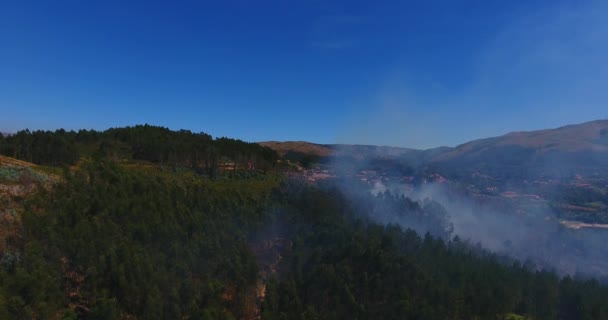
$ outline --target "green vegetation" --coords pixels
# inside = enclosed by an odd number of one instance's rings
[[[18,168],[10,166],[2,166],[4,167],[0,167],[0,181],[16,181],[19,179],[20,175],[20,171]]]
[[[5,267],[1,274],[0,308],[8,318],[48,318],[60,309],[71,309],[90,317],[113,318],[120,314],[130,314],[142,319],[178,318],[181,313],[195,318],[242,317],[245,295],[257,279],[257,267],[248,245],[248,236],[266,221],[271,208],[270,191],[277,180],[232,180],[212,182],[187,174],[151,174],[146,171],[120,167],[108,162],[95,162],[65,176],[65,181],[48,191],[42,188],[27,206],[23,218],[24,229],[21,258],[17,261],[4,254]],[[236,288],[230,299],[222,297],[232,288]]]
[[[428,235],[421,237],[411,230],[403,230],[396,226],[380,226],[363,220],[338,191],[319,192],[313,189],[291,199],[288,204],[293,216],[305,221],[293,236],[293,245],[284,255],[278,276],[269,283],[263,310],[264,319],[487,319],[516,318],[517,314],[533,319],[608,319],[608,289],[593,281],[576,281],[569,278],[561,279],[551,272],[539,271],[506,258],[490,254],[457,238],[446,242]]]
[[[552,208],[558,213],[559,217],[563,219],[593,223],[608,223],[608,196],[607,191],[602,189],[589,187],[585,188],[567,186],[556,190],[552,196]]]
[[[67,136],[65,150],[77,150],[79,161],[74,167],[66,167],[75,157],[61,160],[31,146],[19,151],[22,158],[45,163],[50,159],[65,166],[62,179],[42,184],[23,201],[19,222],[20,235],[9,239],[0,256],[0,319],[256,319],[268,319],[608,319],[608,288],[596,281],[566,278],[490,253],[473,244],[451,237],[446,211],[435,201],[418,202],[386,192],[373,196],[367,193],[345,194],[330,182],[314,186],[297,179],[283,178],[273,170],[273,153],[267,149],[231,139],[212,139],[208,136],[144,126],[102,132],[70,133],[59,131],[50,135]],[[366,217],[388,213],[413,224],[426,225],[432,234],[421,235],[394,225],[377,225]],[[15,150],[18,139],[2,142],[2,150]],[[256,297],[261,280],[267,285],[263,302]],[[268,267],[268,261],[276,261],[276,272]],[[274,254],[263,258],[260,247]]]
[[[4,166],[0,166],[0,182],[15,182],[27,180],[31,180],[37,182],[43,182],[49,179],[47,175],[34,170],[28,167]]]
[[[210,135],[203,133],[195,133],[186,130],[172,131],[166,128],[146,125],[109,129],[101,132],[93,130],[66,131],[62,129],[54,131],[34,131],[24,130],[0,139],[0,154],[41,165],[54,166],[63,166],[74,165],[81,159],[108,159],[116,162],[145,161],[153,164],[172,167],[184,167],[215,178],[223,172],[250,169],[265,171],[272,169],[278,158],[276,152],[254,143],[248,143],[238,140],[226,138],[213,139]]]

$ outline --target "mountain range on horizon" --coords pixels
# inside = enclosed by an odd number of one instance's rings
[[[574,167],[578,168],[585,167],[595,169],[608,167],[608,120],[596,120],[578,124],[567,125],[556,128],[531,131],[517,131],[498,136],[474,140],[452,147],[441,147],[426,149],[417,149],[401,147],[351,144],[321,144],[304,141],[266,141],[257,143],[276,151],[280,156],[297,160],[308,158],[315,160],[336,156],[351,157],[359,160],[373,158],[399,159],[414,167],[429,166],[444,168],[450,171],[459,170],[473,170],[486,169],[494,172],[520,170],[524,167],[548,167],[555,168]]]
[[[320,156],[329,156],[341,148],[382,149],[389,153],[403,154],[410,152],[421,152],[433,150],[440,150],[447,151],[469,149],[473,146],[493,142],[499,145],[520,145],[524,147],[544,147],[555,148],[564,147],[573,151],[590,148],[596,151],[606,151],[608,147],[606,140],[608,136],[608,120],[595,120],[582,123],[565,125],[560,127],[547,129],[524,131],[514,131],[498,136],[472,140],[453,147],[444,146],[421,149],[383,145],[353,144],[339,143],[333,144],[324,144],[301,140],[297,141],[262,141],[257,143],[271,148],[280,154],[284,154],[290,151],[298,151]]]
[[[285,141],[275,140],[255,142],[261,145],[266,146],[276,151],[281,155],[291,152],[298,152],[323,157],[342,152],[357,152],[364,151],[387,155],[401,155],[419,152],[446,154],[445,158],[453,157],[457,154],[475,149],[481,146],[504,146],[513,145],[528,148],[540,148],[546,151],[551,150],[557,150],[574,152],[588,150],[602,152],[608,151],[608,119],[595,120],[577,124],[570,124],[555,128],[525,131],[514,131],[498,136],[475,139],[452,147],[442,146],[423,149],[385,145],[336,143],[325,144],[302,140],[294,141]],[[5,136],[14,134],[15,132],[0,130],[0,134]],[[37,130],[33,128],[29,130]]]
[[[347,158],[357,161],[369,162],[373,159],[383,159],[395,162],[401,166],[424,170],[426,168],[450,178],[459,179],[479,173],[499,179],[521,181],[537,177],[571,177],[579,174],[592,175],[608,173],[608,120],[598,120],[577,124],[551,129],[513,132],[500,136],[474,140],[454,147],[443,147],[421,150],[408,148],[362,145],[328,144],[318,144],[307,142],[260,142],[261,145],[271,148],[287,159],[303,162],[328,161],[332,156],[341,159]]]

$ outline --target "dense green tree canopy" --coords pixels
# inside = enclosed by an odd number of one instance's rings
[[[239,140],[224,138],[214,139],[206,133],[196,133],[186,130],[173,131],[166,128],[147,125],[139,125],[132,127],[114,128],[103,131],[88,130],[66,131],[62,129],[54,131],[34,131],[24,130],[0,139],[0,154],[43,165],[57,166],[72,165],[82,158],[111,159],[115,161],[136,160],[148,161],[156,164],[194,168],[212,176],[216,176],[221,166],[228,166],[230,170],[243,169],[255,169],[268,170],[274,165],[278,157],[276,153],[270,149],[254,143],[249,143]]]
[[[41,182],[39,189],[25,198],[19,219],[20,233],[0,254],[0,319],[258,319],[504,319],[608,319],[608,288],[597,281],[560,276],[511,259],[486,252],[476,245],[452,236],[446,210],[434,201],[417,201],[387,192],[372,195],[366,192],[346,192],[333,182],[313,185],[296,178],[287,178],[271,170],[277,155],[265,148],[236,140],[148,126],[103,131],[56,132],[24,131],[0,140],[2,152],[26,160],[53,165],[79,164],[65,169],[62,177]],[[425,235],[397,226],[393,221],[428,231]],[[218,179],[220,169],[230,173],[229,179]]]

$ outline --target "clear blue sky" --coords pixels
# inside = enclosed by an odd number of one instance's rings
[[[325,0],[235,1],[43,1],[9,0],[0,2],[0,130],[104,128],[145,123],[207,132],[215,136],[229,136],[251,141],[274,140],[305,140],[323,143],[366,143],[424,148],[445,145],[455,145],[471,139],[501,134],[509,131],[538,129],[608,117],[608,5],[599,2],[545,1],[329,1]]]

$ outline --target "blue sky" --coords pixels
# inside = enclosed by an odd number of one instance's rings
[[[0,130],[104,128],[147,123],[255,141],[274,140],[305,140],[323,143],[364,143],[423,148],[462,143],[469,140],[513,131],[547,128],[608,117],[608,5],[599,2],[521,1],[284,1],[7,1],[0,2]]]

